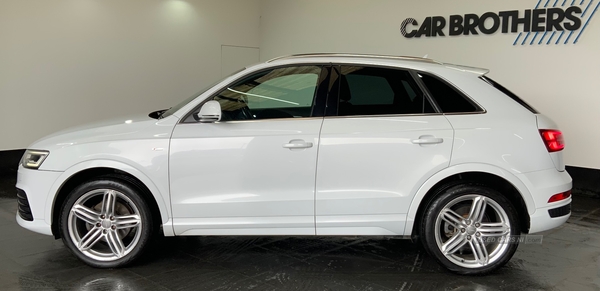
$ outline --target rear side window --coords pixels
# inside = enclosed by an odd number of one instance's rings
[[[431,76],[423,73],[419,73],[419,76],[431,94],[433,98],[440,108],[445,113],[465,113],[478,112],[483,111],[475,105],[475,104],[462,94],[452,87],[436,77]]]
[[[352,66],[342,66],[338,85],[339,91],[338,116],[377,115],[388,115],[434,113],[434,109],[421,91],[409,72],[402,70],[372,67]]]
[[[536,110],[515,94],[510,91],[506,88],[501,85],[490,78],[488,77],[482,76],[481,79],[485,81],[512,99],[533,113],[536,114],[539,112]]]

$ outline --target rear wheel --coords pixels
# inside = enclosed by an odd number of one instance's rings
[[[508,262],[515,252],[518,246],[517,236],[521,233],[515,209],[507,198],[496,191],[487,187],[471,184],[462,184],[449,188],[435,198],[428,208],[421,226],[421,233],[423,237],[423,244],[431,255],[441,264],[451,271],[462,274],[483,274],[493,271]]]
[[[109,179],[101,179],[80,185],[71,192],[62,209],[60,221],[60,229],[63,242],[79,259],[94,267],[109,268],[118,267],[129,263],[141,254],[152,233],[152,220],[148,206],[139,194],[136,188],[119,180]]]

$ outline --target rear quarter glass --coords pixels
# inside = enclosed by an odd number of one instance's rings
[[[536,114],[540,113],[534,108],[508,89],[496,82],[490,78],[485,76],[481,76],[480,78],[487,83],[500,91],[531,112],[535,114]]]

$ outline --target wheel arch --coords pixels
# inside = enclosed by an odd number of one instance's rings
[[[535,209],[533,198],[525,185],[515,176],[511,173],[495,166],[484,164],[461,164],[443,170],[437,173],[426,181],[418,190],[412,200],[407,216],[407,223],[404,233],[415,238],[417,229],[416,225],[420,224],[424,213],[431,201],[446,188],[447,188],[465,181],[478,183],[495,189],[499,189],[501,193],[507,197],[516,209],[521,224],[521,228],[523,232],[527,233],[529,229],[530,215]]]
[[[58,230],[60,208],[68,195],[73,189],[82,183],[92,180],[97,177],[104,176],[123,181],[139,189],[151,210],[154,217],[161,218],[156,220],[157,225],[163,225],[163,231],[165,235],[171,235],[172,229],[168,228],[170,213],[164,198],[161,192],[155,184],[145,175],[140,171],[128,165],[113,161],[94,161],[92,162],[85,162],[74,166],[65,171],[54,185],[51,191],[55,194],[52,199],[48,199],[46,208],[47,210],[45,220],[50,222],[53,235],[57,238],[61,236]]]

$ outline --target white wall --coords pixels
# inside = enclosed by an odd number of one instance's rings
[[[481,14],[488,11],[521,10],[534,8],[538,0],[464,0],[460,1],[352,0],[126,0],[63,0],[47,1],[25,0],[3,0],[0,4],[0,150],[23,148],[36,139],[59,129],[86,122],[169,107],[221,77],[221,45],[260,47],[261,60],[287,54],[313,52],[348,52],[422,56],[426,54],[441,61],[491,68],[490,75],[520,95],[540,111],[554,119],[565,132],[567,140],[566,161],[569,165],[600,168],[600,154],[594,154],[600,146],[600,82],[596,80],[600,74],[600,16],[595,16],[577,45],[512,46],[515,34],[504,34],[435,38],[407,39],[401,36],[399,28],[404,18],[411,17],[421,21],[427,16],[472,13]]]
[[[310,0],[295,1],[263,0],[261,4],[261,61],[280,55],[311,52],[347,52],[423,56],[427,54],[431,58],[445,62],[491,68],[490,76],[509,88],[537,109],[557,122],[566,134],[567,146],[565,153],[566,164],[600,169],[600,113],[600,16],[595,16],[576,45],[512,46],[517,34],[502,34],[437,38],[406,39],[400,33],[400,25],[405,18],[412,17],[421,22],[427,16],[448,16],[454,14],[474,13],[480,15],[489,11],[522,10],[534,8],[539,0],[469,0],[453,1],[425,0],[417,1],[395,0],[330,0],[326,1]],[[551,0],[549,6],[556,2]]]
[[[258,0],[79,0],[3,0],[0,4],[0,150],[24,148],[37,139],[54,131],[82,123],[138,112],[144,113],[169,107],[188,97],[221,77],[221,45],[230,45],[259,47],[259,19],[260,5]]]

